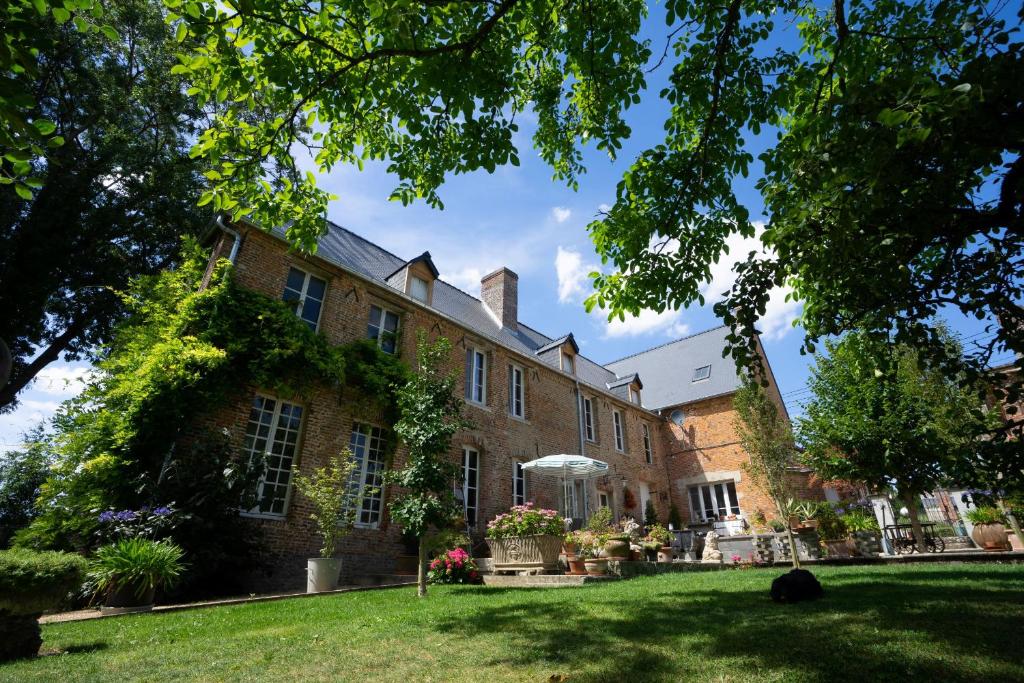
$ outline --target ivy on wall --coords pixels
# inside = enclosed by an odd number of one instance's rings
[[[37,500],[40,516],[19,534],[18,543],[42,547],[82,547],[96,527],[96,511],[161,503],[160,474],[173,454],[174,444],[212,411],[244,398],[255,388],[282,396],[296,396],[313,387],[350,388],[363,401],[374,405],[388,421],[398,419],[393,386],[404,384],[410,374],[404,363],[365,340],[337,347],[309,329],[284,302],[236,285],[230,276],[232,266],[226,259],[217,263],[207,288],[201,286],[208,258],[193,240],[183,244],[183,259],[177,269],[137,280],[123,297],[132,314],[116,330],[83,394],[65,403],[54,418],[54,433],[47,438],[58,459]]]

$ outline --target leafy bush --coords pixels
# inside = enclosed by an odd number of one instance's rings
[[[855,509],[847,512],[842,518],[849,532],[871,531],[876,532],[880,531],[878,523],[873,514],[869,514],[859,509]]]
[[[652,499],[649,498],[646,502],[644,516],[644,526],[650,527],[651,526],[658,523],[657,513]]]
[[[8,451],[0,456],[0,548],[6,547],[15,531],[28,525],[36,515],[34,504],[39,495],[41,486],[48,476],[51,456],[45,445],[42,429],[38,427],[24,436],[29,445],[23,451]]]
[[[1007,520],[1000,510],[992,506],[983,506],[970,509],[965,513],[967,518],[973,525],[1003,523]]]
[[[353,492],[350,488],[350,478],[355,466],[350,450],[346,449],[340,454],[332,457],[327,466],[316,469],[312,475],[308,477],[300,473],[297,464],[294,468],[294,482],[297,490],[313,504],[313,511],[309,516],[317,525],[319,534],[323,540],[320,557],[327,558],[333,557],[338,541],[352,530],[362,497],[373,491]]]
[[[837,514],[836,510],[830,503],[824,502],[816,506],[813,515],[818,521],[818,532],[822,540],[831,541],[845,539],[848,535],[848,527],[844,518]]]
[[[428,582],[432,584],[474,584],[482,582],[475,560],[469,556],[467,552],[461,548],[455,548],[434,559],[430,564],[427,576]]]
[[[655,543],[659,544],[659,547],[670,546],[673,539],[673,536],[671,532],[661,524],[655,524],[650,526],[646,539],[649,543]]]
[[[768,525],[773,532],[780,533],[786,531],[786,523],[781,520],[777,519],[773,519],[768,521]]]
[[[0,609],[17,614],[29,614],[41,612],[57,605],[68,593],[78,589],[86,566],[85,560],[78,555],[60,552],[36,551],[20,548],[0,552]]]
[[[513,506],[508,513],[502,513],[488,523],[486,535],[490,538],[518,537],[532,535],[555,535],[560,537],[564,536],[565,526],[564,520],[557,511],[548,509],[536,509],[531,501],[523,505]]]
[[[601,507],[592,515],[588,521],[586,528],[591,531],[601,534],[607,534],[612,525],[612,511],[607,507]]]
[[[681,516],[678,508],[673,501],[669,509],[668,524],[674,529],[681,529],[683,528]]]
[[[141,598],[148,590],[175,585],[184,568],[182,561],[183,552],[180,547],[169,541],[157,541],[141,538],[126,538],[98,549],[89,564],[88,581],[95,594],[104,595],[123,587],[134,587],[136,596]]]

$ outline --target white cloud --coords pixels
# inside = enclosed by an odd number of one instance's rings
[[[66,398],[76,395],[80,392],[89,378],[91,368],[87,366],[74,366],[53,364],[38,374],[31,388],[36,392]]]
[[[571,217],[572,211],[568,208],[555,206],[551,211],[552,216],[557,223],[563,223]]]
[[[682,337],[689,333],[689,325],[681,321],[683,310],[669,310],[659,313],[649,310],[644,310],[636,317],[627,316],[624,321],[616,318],[606,323],[604,338],[616,338],[638,336],[659,333],[674,337]],[[602,311],[601,315],[605,315]]]
[[[590,289],[589,282],[589,273],[599,269],[596,265],[584,264],[582,254],[577,251],[558,246],[555,261],[555,265],[558,281],[558,297],[560,303],[577,303],[582,301]]]
[[[488,269],[471,266],[468,266],[458,270],[446,272],[440,275],[440,279],[453,285],[474,296],[479,297],[480,289],[480,283],[483,276],[496,270],[498,268],[492,268]]]

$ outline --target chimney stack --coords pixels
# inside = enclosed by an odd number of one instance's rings
[[[481,297],[484,303],[504,327],[517,332],[518,287],[518,275],[505,267],[503,267],[483,277],[481,281]]]

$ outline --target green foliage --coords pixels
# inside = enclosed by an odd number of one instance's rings
[[[658,519],[653,500],[649,498],[646,502],[644,514],[644,525],[649,527],[650,526],[658,523]]]
[[[661,524],[656,523],[651,525],[646,536],[646,540],[652,543],[657,543],[661,547],[665,547],[670,545],[673,539],[673,536],[671,532]]]
[[[177,48],[164,21],[161,0],[119,0],[115,3],[72,0],[41,2],[53,15],[25,9],[25,0],[0,3],[0,32],[5,42],[29,40],[36,50],[27,71],[12,72],[2,68],[7,54],[0,54],[4,85],[0,100],[0,311],[0,337],[10,347],[14,363],[9,385],[0,387],[0,412],[13,409],[17,396],[47,364],[57,359],[95,358],[127,311],[115,292],[126,289],[133,277],[154,273],[174,263],[182,234],[198,236],[207,227],[211,215],[194,205],[203,185],[203,161],[187,156],[201,113],[194,99],[186,95],[182,76],[170,74]],[[34,122],[29,131],[56,129],[17,153],[11,150],[4,108],[13,102],[11,87],[29,91],[23,114]],[[23,186],[4,184],[10,174],[33,177],[31,193],[17,191]],[[69,22],[59,21],[64,8],[75,15]],[[90,17],[91,9],[105,8],[102,18]],[[11,14],[18,14],[17,33],[12,33]]]
[[[673,501],[669,509],[668,522],[672,529],[678,530],[683,528],[682,519],[678,508]]]
[[[408,449],[408,462],[404,468],[385,473],[385,480],[400,487],[404,491],[393,499],[389,507],[392,517],[406,532],[420,539],[419,567],[419,595],[426,595],[425,556],[425,538],[432,527],[442,529],[448,527],[461,512],[453,494],[451,483],[458,475],[458,466],[448,458],[452,436],[469,424],[462,416],[462,400],[455,392],[455,377],[442,371],[451,354],[451,343],[443,337],[431,344],[422,329],[417,335],[417,367],[405,383],[393,388],[400,416],[394,427],[395,432]]]
[[[877,520],[872,514],[859,510],[851,510],[842,516],[842,520],[849,532],[869,531],[878,532],[880,531]]]
[[[1006,517],[998,508],[990,506],[984,506],[982,507],[975,507],[968,510],[965,515],[970,522],[975,525],[987,524],[1006,523]]]
[[[1021,230],[1024,163],[1019,142],[1024,134],[1018,96],[1024,47],[1018,27],[1024,8],[988,0],[861,0],[732,1],[727,3],[667,2],[665,24],[675,29],[665,53],[674,56],[671,79],[658,96],[669,103],[664,141],[639,153],[617,187],[615,204],[588,227],[605,269],[595,275],[596,292],[586,302],[615,318],[717,300],[714,311],[732,326],[731,353],[751,366],[758,364],[755,332],[773,291],[804,303],[798,322],[805,331],[805,349],[812,352],[818,339],[858,328],[895,332],[898,340],[944,357],[933,320],[949,305],[968,317],[991,320],[997,338],[973,351],[971,369],[980,373],[995,348],[1024,351],[1022,316],[1024,234]],[[754,238],[734,268],[737,278],[729,292],[707,291],[712,269],[740,238]],[[755,185],[765,208],[740,203],[739,191]]]
[[[612,526],[612,511],[607,507],[601,507],[592,514],[587,522],[586,529],[592,532],[602,534],[607,534]]]
[[[338,541],[350,532],[354,525],[363,497],[373,491],[351,491],[351,475],[356,468],[356,464],[350,451],[346,449],[339,455],[333,456],[326,466],[318,468],[308,477],[300,472],[297,465],[294,469],[293,479],[296,489],[312,503],[313,510],[308,517],[316,522],[323,544],[320,555],[324,558],[329,558],[334,555]]]
[[[827,502],[820,502],[816,507],[814,517],[818,522],[818,532],[822,540],[840,540],[845,539],[848,535],[849,528],[846,522],[845,516],[840,516],[832,505]]]
[[[853,332],[838,342],[827,344],[828,356],[817,355],[809,385],[813,394],[796,426],[805,448],[804,461],[824,478],[867,482],[871,486],[894,485],[901,498],[918,495],[977,467],[975,436],[993,416],[986,416],[975,393],[960,387],[957,377],[947,376],[943,367],[932,366],[913,349]],[[947,340],[950,355],[956,355],[958,346]]]
[[[27,525],[37,515],[32,505],[39,494],[39,489],[48,475],[51,457],[42,438],[42,428],[36,428],[25,435],[26,447],[21,451],[9,451],[0,456],[0,548],[5,547],[15,531]]]
[[[643,0],[609,0],[598,6],[567,6],[553,0],[525,3],[509,0],[493,3],[309,3],[302,0],[224,3],[214,0],[166,0],[177,35],[188,43],[174,71],[189,76],[192,93],[203,103],[217,103],[217,115],[197,140],[192,153],[209,160],[211,188],[199,202],[237,215],[248,211],[262,225],[290,225],[288,236],[306,248],[313,248],[330,195],[315,185],[313,174],[298,174],[294,153],[307,146],[322,173],[341,163],[362,166],[366,160],[383,162],[399,181],[390,198],[406,204],[418,198],[441,207],[437,190],[447,175],[519,163],[515,118],[529,108],[537,118],[536,146],[557,177],[574,186],[582,167],[577,142],[594,140],[598,149],[614,157],[628,133],[621,111],[638,100],[644,81],[642,69],[651,51],[634,37],[647,10]],[[251,109],[267,111],[266,119],[252,124],[244,118]],[[266,173],[268,159],[285,171],[280,175]]]
[[[97,549],[90,562],[86,580],[98,595],[105,595],[124,587],[133,587],[137,597],[142,597],[148,590],[174,586],[185,568],[182,562],[183,550],[170,541],[157,541],[141,538],[127,538]]]
[[[753,480],[775,504],[779,514],[785,516],[788,501],[791,497],[788,475],[789,470],[797,461],[795,443],[790,425],[780,414],[778,407],[758,382],[748,377],[734,397],[734,405],[739,419],[736,425],[741,444],[749,459],[742,466]]]
[[[60,552],[41,552],[16,548],[9,550],[0,551],[0,612],[5,610],[17,614],[32,614],[53,608],[71,592],[79,587],[86,565],[85,560],[78,555]]]

